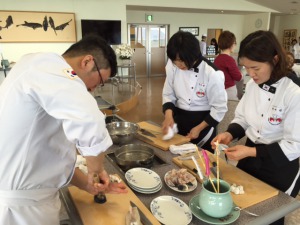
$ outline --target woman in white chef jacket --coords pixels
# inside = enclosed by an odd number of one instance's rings
[[[38,53],[26,55],[16,63],[0,87],[0,153],[1,157],[0,170],[0,224],[7,225],[59,225],[60,200],[58,190],[69,183],[71,179],[73,184],[93,194],[104,191],[126,192],[123,185],[111,184],[107,173],[104,169],[102,163],[105,150],[113,144],[105,126],[104,115],[99,111],[96,101],[88,91],[94,89],[99,85],[103,85],[108,78],[116,73],[116,57],[114,52],[103,39],[95,36],[89,36],[74,44],[61,56],[54,53]],[[76,170],[74,174],[76,157],[76,149],[87,159],[88,177]],[[92,178],[93,174],[98,174],[103,183],[94,183]]]
[[[300,138],[299,126],[300,122],[300,89],[288,76],[288,68],[285,54],[280,44],[273,33],[269,31],[257,31],[250,34],[241,42],[239,54],[239,62],[246,68],[247,72],[252,79],[247,83],[245,93],[238,105],[235,113],[235,117],[229,126],[227,131],[215,137],[211,144],[215,147],[214,142],[218,141],[221,143],[228,144],[233,140],[237,138],[242,138],[245,134],[247,138],[245,146],[239,144],[224,151],[229,159],[239,160],[237,166],[248,173],[290,195],[294,197],[298,194],[299,190],[300,182],[299,174]],[[285,220],[282,219],[273,224],[283,224]]]
[[[176,122],[178,126],[179,134],[189,137],[192,143],[200,145],[205,149],[211,150],[210,140],[216,135],[216,126],[223,118],[227,110],[227,95],[224,86],[224,72],[216,70],[213,64],[201,55],[199,43],[195,36],[188,32],[179,31],[172,36],[169,41],[167,47],[167,54],[169,59],[166,66],[166,78],[163,89],[163,110],[165,117],[162,127],[164,135],[168,132],[169,127],[173,127]]]

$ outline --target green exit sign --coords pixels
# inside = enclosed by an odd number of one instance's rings
[[[152,22],[153,20],[153,15],[146,14],[146,22]]]

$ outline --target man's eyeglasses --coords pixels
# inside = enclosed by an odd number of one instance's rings
[[[102,88],[104,86],[104,82],[102,76],[100,72],[99,67],[98,67],[96,62],[95,59],[93,59],[97,70],[100,78],[100,84],[99,84]]]

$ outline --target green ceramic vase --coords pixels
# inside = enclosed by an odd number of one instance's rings
[[[232,210],[233,206],[233,202],[232,197],[230,193],[230,186],[226,181],[222,180],[220,180],[219,193],[215,192],[211,183],[209,180],[205,180],[202,184],[202,189],[200,193],[199,202],[200,207],[203,212],[209,216],[216,218],[219,218],[227,216]],[[212,179],[212,181],[217,190],[217,181],[216,179]]]

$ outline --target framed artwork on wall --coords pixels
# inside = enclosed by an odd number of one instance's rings
[[[179,30],[192,33],[193,35],[198,36],[199,36],[199,27],[179,27]]]
[[[287,29],[289,30],[284,30],[283,39],[283,46],[286,51],[290,51],[292,49],[290,49],[292,45],[292,40],[295,39],[297,40],[297,29]]]
[[[76,36],[75,13],[48,12],[40,12],[18,11],[0,11],[0,43],[11,42],[76,42]]]

